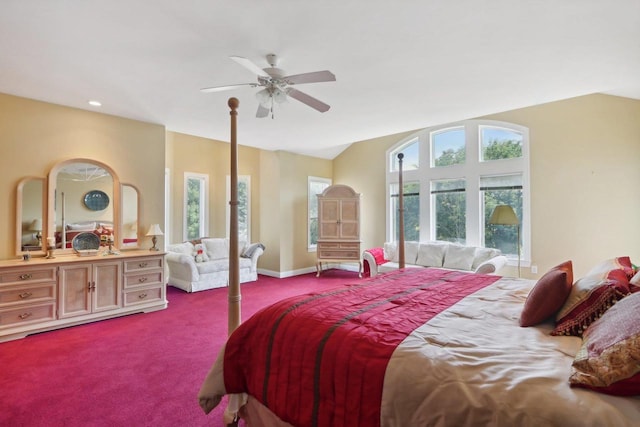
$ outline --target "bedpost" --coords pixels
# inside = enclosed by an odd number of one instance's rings
[[[238,236],[238,221],[237,156],[237,137],[236,128],[237,110],[239,103],[237,98],[233,97],[228,99],[228,106],[230,107],[231,127],[230,176],[230,203],[229,248],[229,271],[228,304],[228,333],[229,335],[239,326],[241,317],[241,297],[239,279]]]
[[[399,252],[398,251],[399,259],[399,268],[405,268],[405,256],[404,215],[403,194],[404,190],[403,185],[403,160],[404,154],[402,153],[397,154],[398,160],[399,185],[398,196],[398,220],[399,228],[398,232],[399,236],[398,246]]]

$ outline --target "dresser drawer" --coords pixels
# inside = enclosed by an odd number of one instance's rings
[[[49,300],[54,300],[56,296],[56,282],[48,283],[19,286],[6,287],[0,288],[0,307],[1,307],[23,303],[30,303]]]
[[[127,306],[131,306],[139,304],[150,303],[148,302],[158,301],[163,299],[163,287],[154,287],[125,292],[124,305]]]
[[[29,268],[27,272],[25,269],[8,269],[0,272],[0,284],[18,284],[33,283],[49,281],[56,281],[56,267],[43,267],[41,268]]]
[[[12,327],[50,320],[55,320],[55,302],[48,303],[22,306],[20,308],[16,308],[0,310],[0,328]]]
[[[163,260],[165,259],[161,256],[156,257],[149,257],[126,260],[124,263],[124,270],[125,274],[132,272],[139,272],[148,270],[159,269],[163,269],[164,267]]]
[[[159,285],[163,284],[163,270],[136,274],[129,273],[125,275],[124,280],[124,288],[130,288],[138,286]]]
[[[318,255],[318,259],[322,260],[323,259],[334,259],[355,260],[359,260],[360,256],[359,251],[355,250],[330,249],[329,249],[319,250]]]
[[[336,249],[340,248],[340,242],[318,242],[317,244],[317,248],[320,249]]]
[[[355,250],[359,252],[360,246],[360,242],[341,242],[340,244],[340,248],[343,249],[351,249]]]

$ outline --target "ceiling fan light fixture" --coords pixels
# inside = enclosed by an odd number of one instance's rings
[[[231,59],[256,75],[257,83],[245,83],[210,87],[201,89],[203,93],[219,92],[244,86],[263,87],[255,95],[259,105],[256,117],[260,118],[267,117],[270,112],[273,117],[273,108],[275,104],[280,104],[288,101],[290,97],[322,113],[330,109],[329,105],[303,92],[288,86],[301,84],[336,81],[335,75],[327,70],[310,72],[288,76],[283,69],[277,68],[278,57],[272,53],[266,56],[270,67],[261,69],[249,59],[238,56],[231,56]]]
[[[276,88],[273,92],[273,97],[276,103],[282,103],[287,102],[287,93],[281,89],[280,88]]]
[[[261,90],[256,93],[256,98],[260,104],[266,107],[270,106],[272,100],[271,99],[271,95],[268,89],[267,90],[266,88]]]

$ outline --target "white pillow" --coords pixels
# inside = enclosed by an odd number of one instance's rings
[[[475,251],[475,255],[472,266],[471,270],[476,270],[478,266],[488,260],[497,256],[501,254],[500,250],[492,248],[488,248],[478,247]]]
[[[396,263],[397,261],[397,246],[396,242],[385,242],[383,246],[383,255],[385,260],[395,260]]]
[[[209,257],[212,260],[228,258],[229,254],[228,240],[224,238],[206,238],[200,240],[204,244]]]
[[[415,241],[405,241],[405,248],[404,252],[405,258],[405,264],[416,264],[417,254],[419,247],[419,242]],[[399,262],[399,250],[396,251],[392,259],[393,262]]]
[[[113,231],[114,227],[113,228],[113,223],[109,222],[103,222],[99,223],[99,226],[107,230],[112,231]]]
[[[452,244],[447,247],[447,249],[444,260],[443,267],[451,269],[466,270],[471,270],[474,258],[476,248]]]
[[[96,229],[96,222],[87,222],[83,223],[71,223],[66,226],[67,230],[76,231],[92,231]]]
[[[420,243],[418,252],[417,257],[416,264],[427,267],[442,267],[445,254],[447,248],[447,244],[435,243]]]
[[[190,242],[183,242],[185,243],[180,243],[168,245],[167,248],[168,251],[177,253],[184,254],[191,256],[193,253],[194,249],[194,245]]]

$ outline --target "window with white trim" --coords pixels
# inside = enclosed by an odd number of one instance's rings
[[[405,240],[444,240],[474,246],[496,247],[512,259],[517,259],[517,227],[488,225],[493,208],[500,204],[512,205],[521,222],[520,237],[521,251],[523,263],[530,259],[530,209],[528,128],[509,123],[483,120],[472,120],[444,126],[424,129],[404,139],[387,151],[387,240],[398,240],[398,211],[397,207],[398,189],[398,153],[404,153],[403,165]]]
[[[238,240],[241,242],[251,243],[250,225],[251,217],[251,203],[250,205],[251,196],[250,175],[238,175],[238,191],[237,195],[238,201]],[[229,202],[231,197],[230,192],[230,176],[227,174],[226,181],[226,234],[229,238],[230,210]]]
[[[208,201],[209,179],[209,175],[189,172],[184,172],[184,191],[183,240],[191,240],[207,236],[208,232]]]
[[[317,246],[318,226],[318,204],[317,195],[322,193],[326,188],[332,185],[332,181],[331,179],[309,176],[308,179],[308,251],[315,251]]]

